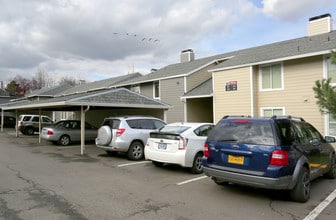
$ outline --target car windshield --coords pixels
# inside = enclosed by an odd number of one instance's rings
[[[232,142],[243,143],[247,144],[270,145],[275,145],[275,141],[273,136],[272,127],[270,121],[257,121],[246,119],[234,119],[232,120],[224,120],[218,123],[214,129],[210,133],[208,137],[208,141],[214,141],[225,142],[223,141]]]
[[[165,133],[169,133],[180,134],[184,132],[185,131],[191,127],[187,126],[184,126],[172,125],[168,125],[163,127],[158,131]]]

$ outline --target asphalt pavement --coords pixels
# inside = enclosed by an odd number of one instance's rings
[[[288,200],[284,193],[232,185],[224,187],[216,185],[207,177],[202,174],[196,175],[190,173],[188,169],[170,165],[158,168],[148,161],[128,161],[124,155],[110,156],[92,143],[87,143],[85,155],[81,155],[80,145],[76,144],[65,147],[58,146],[47,142],[38,143],[38,135],[26,136],[21,134],[17,138],[13,129],[8,129],[0,133],[0,220],[57,219],[153,219],[174,219],[178,220],[199,219],[291,219],[304,219],[336,189],[336,181],[322,178],[312,183],[312,191],[310,200],[306,203],[296,203]],[[316,219],[335,219],[336,213],[336,203],[333,199],[317,216]]]

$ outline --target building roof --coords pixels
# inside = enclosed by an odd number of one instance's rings
[[[135,84],[155,81],[163,79],[174,78],[176,77],[187,76],[216,62],[218,63],[230,58],[228,54],[219,54],[221,55],[217,55],[203,58],[197,59],[187,62],[178,63],[169,65],[145,75],[144,75],[140,77],[134,78],[124,82],[117,84],[117,86],[123,86]]]
[[[10,97],[10,94],[6,91],[2,89],[0,89],[0,97]]]
[[[34,92],[30,93],[26,96],[20,99],[23,99],[33,97],[38,97],[36,96],[42,97],[40,96],[47,97],[54,97],[56,93],[57,94],[61,93],[75,86],[68,84],[63,84],[61,85],[48,88],[44,88],[40,90],[32,91]]]
[[[228,53],[227,56],[233,56],[220,64],[210,71],[218,71],[233,68],[244,66],[255,65],[286,60],[300,58],[317,55],[329,54],[331,50],[336,49],[336,30],[328,33],[312,36],[303,37],[279,42],[256,47],[240,50]]]
[[[80,85],[74,86],[73,87],[59,93],[56,95],[67,95],[79,93],[83,93],[84,92],[97,90],[116,87],[117,84],[125,82],[125,83],[130,80],[142,76],[140,73],[133,73],[131,74],[123,75],[115,77],[97,81],[89,83],[85,83]]]
[[[81,106],[88,106],[96,108],[116,107],[135,108],[147,108],[164,109],[168,109],[172,107],[167,104],[157,100],[155,100],[124,88],[119,88],[117,89],[106,89],[97,91],[93,91],[85,93],[75,94],[39,100],[23,100],[16,102],[7,103],[0,106],[3,110],[26,109],[42,109],[55,110],[62,107],[62,110],[72,110],[77,109]]]
[[[212,97],[213,93],[212,78],[209,79],[196,87],[185,94],[181,97],[186,99],[189,98],[195,98],[208,97]]]

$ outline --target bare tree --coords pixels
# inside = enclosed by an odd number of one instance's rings
[[[76,83],[76,79],[72,77],[68,76],[66,77],[62,77],[60,81],[59,82],[60,85],[67,84],[74,85],[78,84]]]

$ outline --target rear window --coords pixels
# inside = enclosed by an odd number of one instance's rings
[[[152,130],[157,129],[158,125],[159,126],[156,121],[157,120],[149,119],[128,119],[130,120],[126,120],[126,121],[129,126],[130,127],[134,129],[145,129]],[[155,122],[157,123],[154,123]]]
[[[118,119],[105,119],[103,122],[102,126],[108,125],[109,126],[113,129],[118,129],[120,124],[120,120]]]
[[[24,116],[22,119],[22,121],[29,121],[30,120],[32,116]]]
[[[162,128],[158,131],[165,133],[181,134],[182,133],[191,127],[185,126],[166,126]]]
[[[227,120],[227,119],[219,122],[211,132],[208,136],[208,141],[228,142],[232,142],[248,144],[269,145],[275,145],[275,140],[273,136],[272,127],[270,121],[260,121],[245,119],[237,119]]]

